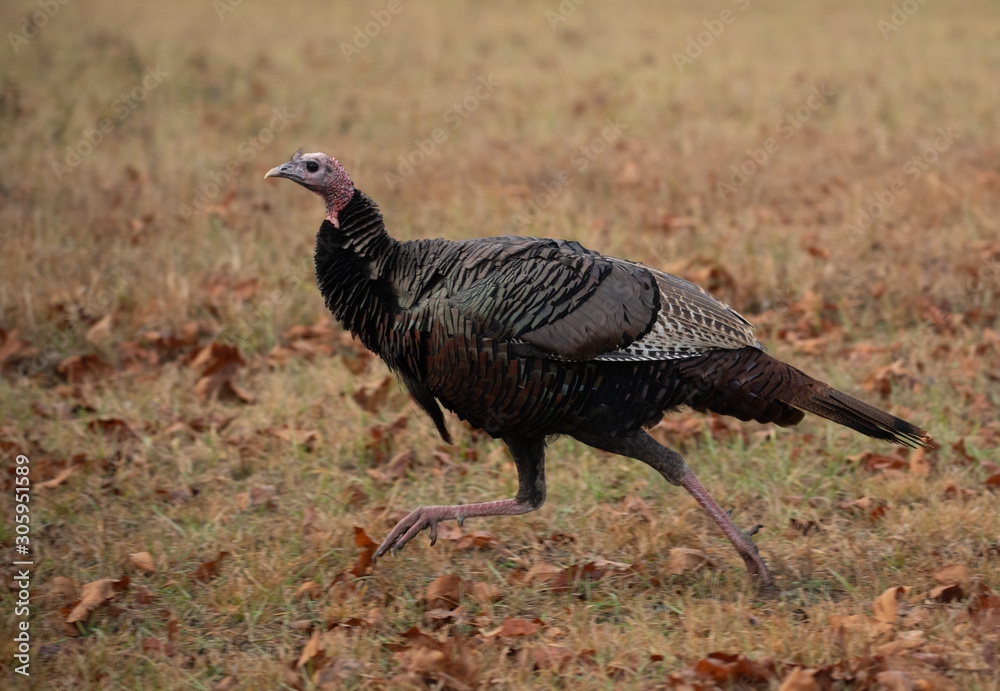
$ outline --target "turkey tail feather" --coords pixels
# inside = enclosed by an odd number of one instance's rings
[[[685,402],[696,410],[714,412],[763,423],[772,422],[780,426],[793,426],[803,419],[803,411],[815,414],[874,438],[912,447],[932,445],[930,436],[918,427],[835,389],[778,360],[755,348],[713,351],[703,356],[679,362],[679,371],[693,386]]]
[[[818,390],[804,391],[789,401],[790,405],[815,414],[871,437],[911,447],[930,447],[930,438],[927,432],[912,424],[822,383]]]

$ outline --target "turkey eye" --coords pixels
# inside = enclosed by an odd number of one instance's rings
[[[319,164],[314,161],[308,161],[305,166],[308,172],[313,173],[317,172],[319,168]]]

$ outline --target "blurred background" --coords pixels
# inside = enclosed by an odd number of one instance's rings
[[[313,283],[310,253],[324,210],[315,195],[262,176],[300,148],[333,154],[382,209],[389,232],[400,239],[521,234],[564,238],[679,274],[708,288],[756,323],[771,353],[929,429],[941,440],[933,485],[906,479],[871,489],[868,474],[833,478],[825,465],[861,453],[865,443],[819,422],[807,422],[799,436],[691,417],[671,417],[657,433],[692,452],[708,452],[703,472],[724,478],[748,522],[756,511],[795,512],[787,494],[938,503],[947,487],[970,488],[969,502],[988,502],[982,479],[996,474],[1000,171],[1000,17],[994,2],[790,2],[743,0],[603,3],[571,0],[488,4],[448,0],[303,3],[215,0],[139,3],[110,0],[7,0],[0,7],[0,401],[2,449],[31,454],[39,482],[57,480],[37,504],[39,579],[119,577],[130,553],[152,551],[160,574],[148,584],[184,624],[176,646],[192,656],[191,673],[207,685],[238,668],[242,679],[278,679],[272,661],[299,654],[305,634],[286,625],[330,608],[346,618],[371,606],[370,594],[322,600],[306,615],[290,596],[305,577],[327,584],[354,554],[353,525],[368,525],[374,539],[396,511],[429,500],[505,496],[515,478],[509,460],[466,429],[458,458],[438,448],[431,425],[409,405],[393,379],[332,322]],[[554,446],[552,507],[502,528],[523,554],[538,531],[561,529],[568,512],[638,496],[671,524],[607,527],[593,511],[578,520],[578,542],[558,549],[632,562],[652,554],[712,528],[669,517],[676,501],[641,468],[610,469],[599,457],[563,441]],[[989,521],[943,505],[930,517],[885,519],[911,538],[906,558],[921,559],[942,544],[968,557],[988,543]],[[120,669],[151,669],[157,684],[183,684],[183,673],[130,654],[143,630],[166,641],[167,621],[133,614],[129,624],[95,624],[110,636],[55,684],[94,678],[90,664],[106,655]],[[608,654],[652,644],[676,651],[662,664],[673,670],[700,646],[638,627],[639,639],[604,637],[585,618],[567,629],[579,644]],[[212,558],[221,549],[242,565],[207,592],[179,594],[164,576]],[[838,573],[884,582],[883,543],[876,533],[839,556]],[[381,577],[382,592],[434,573],[435,553],[419,547],[420,559]],[[732,619],[704,609],[711,644],[769,650],[768,639],[732,642]],[[813,574],[801,551],[775,534],[771,554],[791,580]],[[62,640],[58,594],[41,604],[39,642]],[[393,631],[413,622],[413,600],[399,599],[386,616]],[[506,593],[512,613],[549,610],[527,593]],[[304,512],[316,510],[322,546],[300,539]],[[385,672],[385,654],[355,646],[354,657]],[[250,496],[262,486],[279,498],[256,514]],[[821,659],[819,639],[804,634],[800,659]],[[264,636],[246,613],[253,599],[262,602]],[[438,480],[396,484],[415,467]],[[730,592],[705,575],[704,592]],[[195,622],[181,613],[196,606],[208,612]]]

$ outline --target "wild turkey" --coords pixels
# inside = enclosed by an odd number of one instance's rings
[[[743,558],[750,574],[769,584],[769,573],[751,538],[761,525],[742,532],[708,493],[678,453],[657,443],[644,430],[678,405],[781,426],[796,425],[808,411],[878,439],[911,446],[927,446],[931,438],[921,429],[841,392],[766,354],[749,321],[700,287],[679,278],[630,261],[605,256],[569,241],[518,237],[501,237],[454,241],[440,239],[399,242],[387,235],[378,206],[354,186],[340,162],[322,153],[302,154],[301,149],[286,163],[270,170],[265,177],[285,177],[324,197],[327,213],[316,237],[315,272],[324,301],[335,317],[395,372],[446,441],[451,442],[439,404],[508,445],[518,470],[519,488],[515,498],[476,504],[419,507],[399,522],[376,550],[376,558],[397,550],[427,527],[434,545],[439,520],[522,514],[538,509],[545,501],[544,446],[548,435],[568,435],[595,448],[644,461],[671,483],[686,488],[715,520]]]

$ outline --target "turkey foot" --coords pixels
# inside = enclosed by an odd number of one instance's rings
[[[740,530],[731,519],[732,510],[724,512],[692,472],[688,470],[681,479],[681,484],[711,516],[723,531],[742,558],[751,577],[758,577],[763,586],[770,586],[772,581],[766,565],[753,541],[751,536],[757,533],[764,525],[758,524],[746,531]]]
[[[417,508],[397,523],[376,550],[373,556],[373,561],[382,557],[391,549],[394,555],[408,542],[426,528],[430,528],[430,545],[434,545],[437,538],[437,524],[443,520],[456,519],[461,527],[465,518],[502,515],[520,515],[534,510],[539,507],[528,502],[520,502],[516,498],[475,504],[443,505],[426,506]]]

